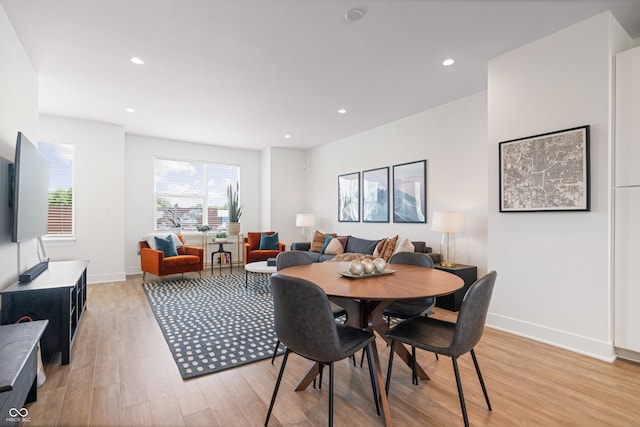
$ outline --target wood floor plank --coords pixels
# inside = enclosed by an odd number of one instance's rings
[[[125,282],[88,285],[88,306],[80,325],[69,365],[61,366],[59,356],[46,366],[47,381],[38,391],[38,401],[27,405],[33,426],[119,425],[126,426],[259,426],[263,424],[282,358],[278,356],[274,365],[267,360],[186,381],[182,379],[141,287],[141,276],[131,276]],[[640,364],[621,360],[608,363],[486,327],[476,351],[494,411],[488,412],[470,356],[460,357],[460,369],[470,422],[474,426],[582,426],[587,425],[640,426]],[[397,426],[440,426],[463,425],[451,360],[445,357],[436,360],[433,354],[418,351],[418,360],[432,379],[413,386],[409,367],[395,362],[389,398],[392,422]],[[269,426],[327,425],[328,376],[320,391],[310,387],[298,393],[293,388],[309,366],[308,360],[291,355]],[[354,367],[347,361],[336,363],[335,425],[364,426],[382,426],[382,420],[375,415],[367,368]],[[385,378],[390,348],[379,338],[377,344]],[[436,317],[454,320],[455,314],[436,308]]]

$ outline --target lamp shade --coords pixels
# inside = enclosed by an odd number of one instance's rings
[[[432,221],[432,231],[449,232],[456,232],[462,230],[464,227],[465,220],[463,212],[439,211],[434,211]]]
[[[296,215],[296,226],[301,227],[310,227],[315,225],[315,218],[314,214],[308,213],[300,213]]]

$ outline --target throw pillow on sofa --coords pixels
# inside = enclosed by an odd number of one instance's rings
[[[326,240],[327,236],[336,237],[336,234],[325,233],[319,232],[321,231],[316,230],[314,234],[314,237],[311,243],[310,251],[315,252],[321,253]]]
[[[415,251],[415,247],[411,240],[407,238],[404,238],[397,244],[395,249],[392,254],[393,254],[401,252],[413,252]]]
[[[331,239],[327,245],[324,250],[324,254],[333,255],[337,255],[342,254],[344,253],[344,249],[342,244],[339,238],[331,238]]]

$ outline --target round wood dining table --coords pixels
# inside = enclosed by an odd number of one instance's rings
[[[362,277],[358,278],[346,277],[340,273],[348,274],[349,262],[325,262],[290,267],[280,270],[280,274],[304,279],[314,283],[324,290],[331,300],[345,309],[348,315],[345,324],[378,333],[382,338],[389,328],[383,317],[383,310],[394,301],[430,297],[437,297],[450,294],[463,287],[464,283],[462,279],[450,273],[436,269],[400,264],[388,264],[386,272],[394,272],[389,274]],[[319,373],[319,364],[313,364],[296,387],[297,391],[305,389]],[[386,394],[383,390],[380,394],[380,403],[385,425],[390,426],[391,422]],[[379,385],[384,384],[376,346],[374,340],[374,362]],[[396,352],[406,364],[410,364],[411,353],[402,345],[396,345]],[[430,379],[421,367],[417,366],[418,375],[423,379]]]

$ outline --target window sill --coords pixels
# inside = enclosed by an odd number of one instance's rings
[[[67,236],[60,236],[51,235],[47,236],[43,236],[43,241],[46,245],[51,247],[66,246],[71,246],[75,244],[76,240],[75,235]]]

